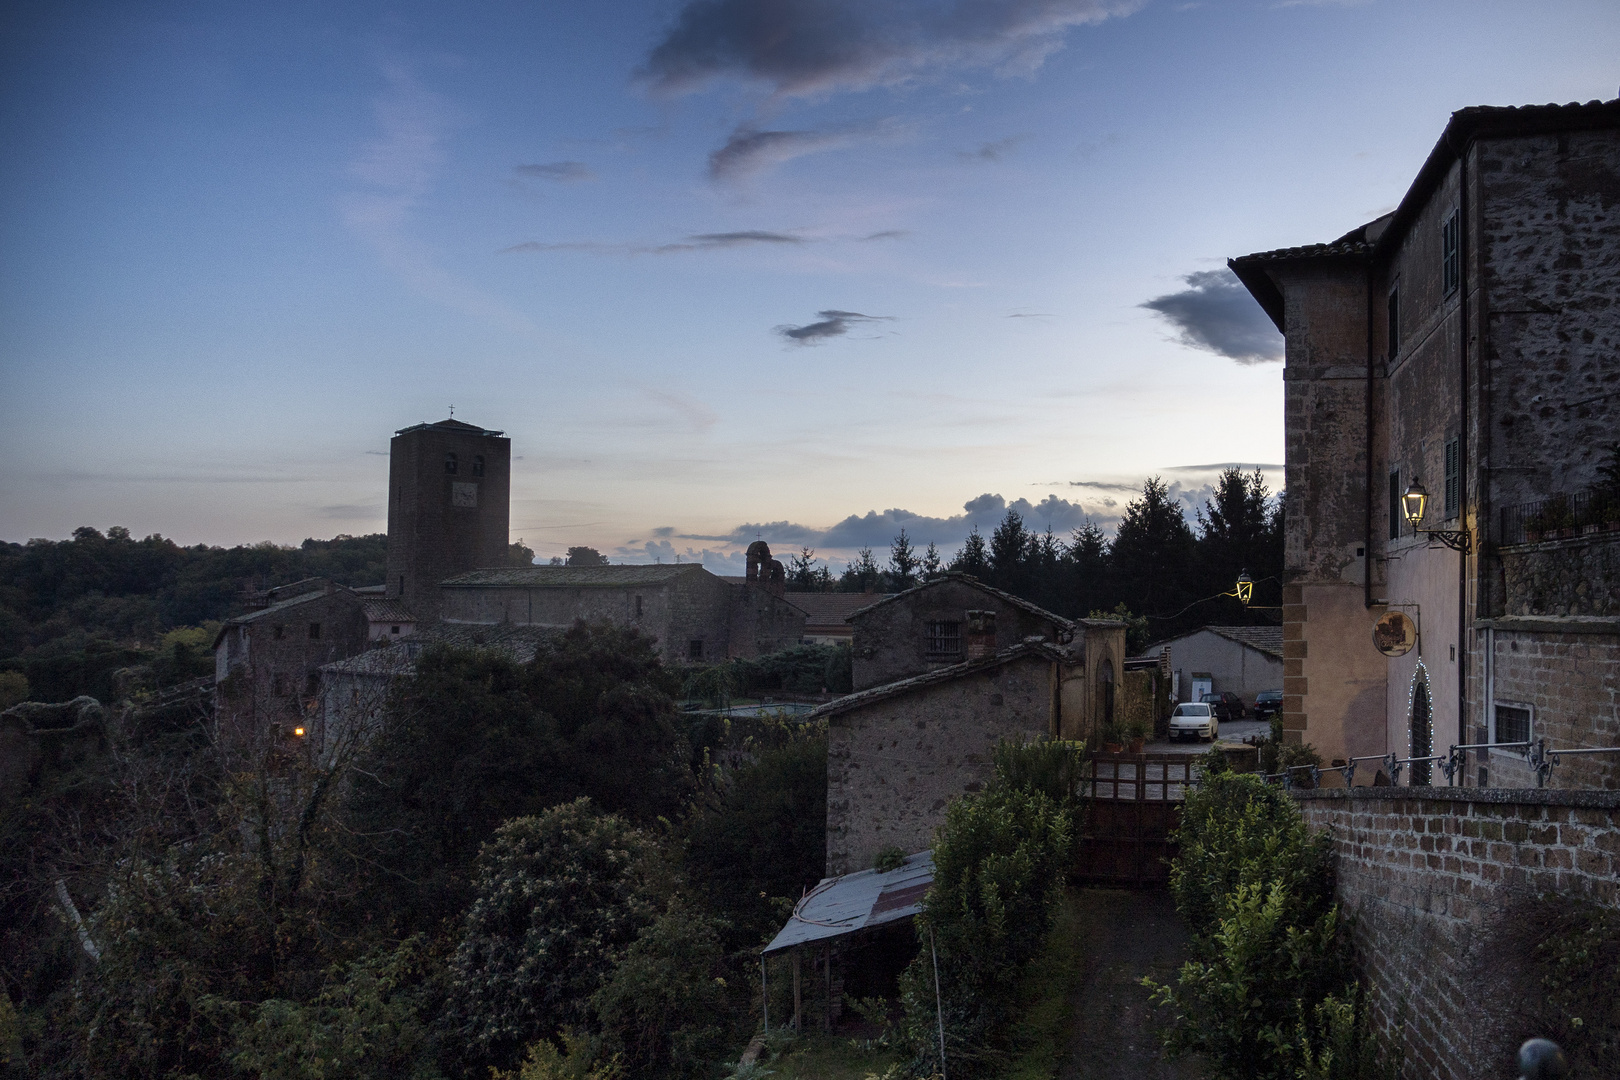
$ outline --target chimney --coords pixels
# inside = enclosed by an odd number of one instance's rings
[[[966,612],[967,622],[966,659],[972,661],[988,659],[996,654],[996,612],[987,610],[970,610]]]

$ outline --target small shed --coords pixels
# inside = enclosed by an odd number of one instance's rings
[[[793,1027],[801,1027],[804,991],[801,962],[808,951],[813,969],[825,979],[825,1024],[830,1027],[839,1017],[845,981],[864,982],[862,964],[894,962],[894,950],[880,941],[920,912],[923,900],[934,881],[933,853],[929,850],[906,856],[899,867],[886,871],[870,869],[822,880],[799,901],[784,927],[761,953],[767,1028],[769,1024],[769,982],[765,961],[785,953],[792,955]],[[909,939],[903,943],[907,961],[914,945]]]

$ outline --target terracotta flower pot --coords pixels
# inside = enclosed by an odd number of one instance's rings
[[[1104,748],[1105,752],[1111,754],[1119,754],[1123,753],[1123,746],[1118,743],[1105,743]]]
[[[1132,754],[1142,754],[1145,741],[1143,738],[1132,738],[1128,744],[1128,752]]]

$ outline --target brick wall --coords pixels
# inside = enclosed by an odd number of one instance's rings
[[[1551,891],[1620,907],[1620,793],[1595,791],[1378,788],[1340,789],[1294,793],[1309,825],[1330,833],[1337,858],[1338,894],[1345,910],[1353,916],[1358,963],[1372,988],[1377,1025],[1406,1047],[1407,1076],[1454,1080],[1512,1075],[1512,1048],[1535,1032],[1523,1031],[1492,970],[1492,920],[1514,899]]]

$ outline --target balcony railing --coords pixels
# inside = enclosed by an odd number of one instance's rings
[[[1557,495],[1546,499],[1502,508],[1500,543],[1511,545],[1572,538],[1605,531],[1620,532],[1620,501],[1592,496],[1589,492],[1570,495]]]

